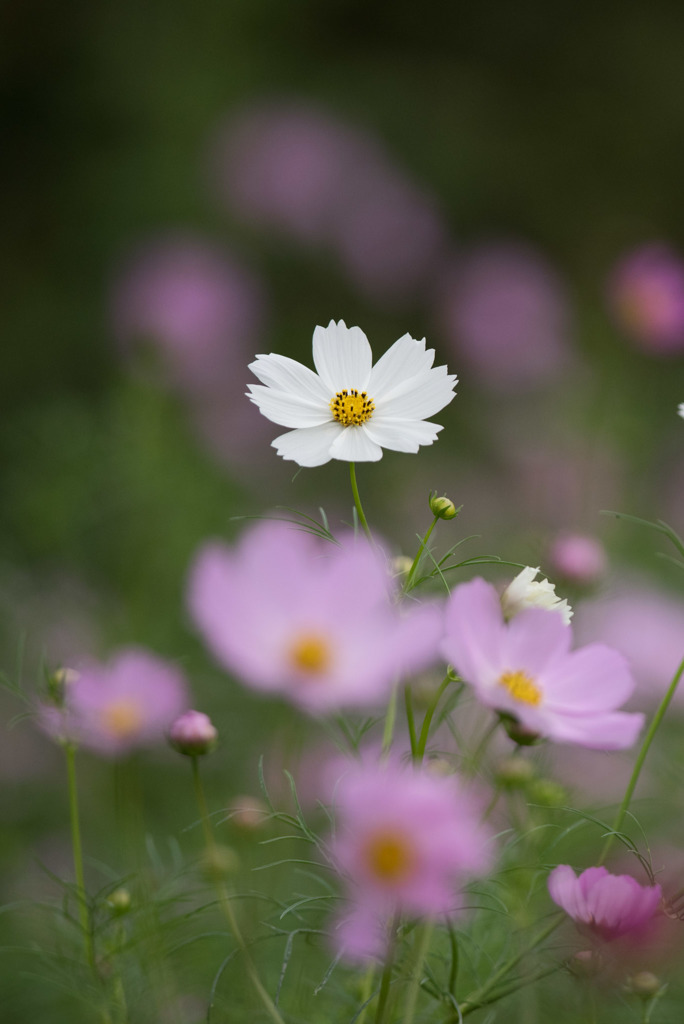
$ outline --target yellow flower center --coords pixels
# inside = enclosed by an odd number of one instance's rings
[[[345,426],[359,425],[366,422],[371,418],[375,408],[374,402],[365,391],[359,392],[355,389],[345,390],[337,393],[330,402],[330,406],[334,419]]]
[[[374,876],[382,881],[393,883],[399,882],[410,876],[414,869],[417,860],[415,848],[408,836],[399,830],[385,829],[377,832],[370,837],[364,847],[363,853],[366,864]]]
[[[538,706],[541,702],[542,698],[542,692],[537,686],[532,678],[522,671],[519,670],[515,671],[506,671],[501,675],[499,682],[511,695],[515,699],[534,706]]]
[[[315,634],[303,634],[295,641],[290,650],[290,660],[293,667],[308,676],[315,676],[324,673],[330,665],[331,655],[329,644],[325,637]]]
[[[137,733],[143,723],[143,717],[140,706],[136,701],[128,699],[122,699],[111,703],[102,711],[102,720],[108,732],[118,739],[124,739]]]

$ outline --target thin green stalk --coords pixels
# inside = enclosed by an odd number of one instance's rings
[[[359,522],[371,544],[373,543],[373,538],[362,507],[359,494],[356,477],[355,463],[350,461],[350,478],[353,496]]]
[[[429,735],[429,731],[435,711],[442,696],[447,687],[452,680],[451,676],[448,672],[436,691],[426,711],[417,745],[414,759],[419,765],[423,761]]]
[[[613,844],[616,833],[620,831],[626,815],[650,746],[673,698],[678,685],[684,671],[684,658],[680,664],[661,703],[656,712],[639,751],[625,794],[612,826],[612,831],[607,837],[600,857],[598,861],[598,866],[603,865]]]
[[[407,593],[412,587],[413,583],[413,579],[417,570],[422,554],[426,550],[429,539],[440,516],[435,516],[424,537],[420,543],[418,550],[404,582],[404,592]]]
[[[396,719],[397,693],[397,687],[395,686],[390,697],[387,708],[383,733],[382,749],[381,756],[384,761],[389,754],[392,744]]]
[[[478,989],[469,994],[459,1007],[463,1016],[490,1001],[487,997],[491,995],[501,981],[531,952],[536,948],[557,929],[565,917],[564,913],[553,916],[550,922],[535,938],[530,944],[524,947],[507,961]]]
[[[94,969],[95,963],[93,944],[84,879],[83,862],[75,762],[76,747],[71,743],[67,743],[65,747],[68,781],[71,834],[72,847],[80,923],[83,934],[86,959],[89,965]]]
[[[387,1007],[388,1000],[397,941],[397,932],[399,923],[399,919],[398,915],[394,915],[390,924],[390,935],[386,959],[382,975],[375,1020],[375,1024],[383,1024]]]
[[[419,934],[416,943],[415,959],[406,998],[403,1024],[412,1024],[414,1018],[423,965],[427,954],[434,926],[433,921],[428,921],[419,926]]]
[[[221,907],[227,919],[234,938],[244,957],[249,977],[264,1007],[275,1024],[284,1024],[283,1018],[260,980],[255,966],[238,924],[226,886],[220,881],[216,881],[216,887]],[[191,757],[195,793],[200,814],[208,853],[211,859],[215,860],[217,849],[209,816],[208,809],[199,771],[199,757]]]
[[[412,703],[412,695],[410,687],[407,685],[404,689],[404,696],[406,716],[409,735],[410,744],[412,759],[417,760],[417,738],[414,713]]]
[[[372,962],[364,975],[361,987],[361,1001],[362,1009],[356,1019],[356,1024],[364,1024],[369,1006],[369,1003],[372,990],[376,967]]]

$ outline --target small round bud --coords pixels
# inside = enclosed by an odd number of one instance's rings
[[[255,797],[247,795],[243,795],[234,799],[229,806],[231,822],[237,827],[246,831],[251,831],[257,829],[263,825],[267,818],[269,813],[268,809],[262,801]]]
[[[214,846],[211,850],[206,852],[201,862],[202,873],[207,880],[214,882],[221,881],[234,874],[238,871],[240,864],[239,857],[233,848],[221,845],[222,846]]]
[[[562,785],[551,779],[537,779],[532,781],[528,789],[528,797],[531,802],[542,805],[549,808],[562,806],[567,803],[567,793],[565,789]]]
[[[426,764],[426,770],[430,775],[438,777],[447,777],[454,774],[454,767],[445,757],[431,757]]]
[[[531,746],[537,744],[542,738],[539,734],[524,728],[517,719],[513,716],[503,712],[499,712],[499,716],[504,727],[509,737],[519,746]]]
[[[392,559],[391,566],[393,575],[398,576],[407,575],[411,569],[414,561],[408,556],[404,555],[398,555]]]
[[[121,887],[113,891],[106,899],[106,903],[108,908],[114,916],[122,916],[129,911],[131,904],[131,896],[129,891],[125,888]]]
[[[67,689],[72,684],[79,678],[79,673],[73,669],[62,667],[47,675],[47,686],[48,696],[50,700],[55,706],[60,707],[64,705]]]
[[[661,991],[661,981],[656,975],[649,971],[641,971],[629,977],[627,981],[626,987],[629,992],[644,999],[651,999]]]
[[[577,977],[589,978],[595,976],[601,968],[601,961],[599,956],[594,950],[582,950],[573,955],[567,963],[569,970]]]
[[[205,755],[211,752],[217,744],[218,732],[206,714],[190,709],[174,721],[169,732],[169,741],[172,747],[180,753],[192,757]]]
[[[525,787],[534,779],[534,767],[529,760],[520,756],[513,755],[499,762],[495,771],[496,781],[505,788],[516,789]]]
[[[445,496],[440,497],[435,494],[430,496],[429,501],[429,505],[434,517],[448,520],[455,518],[459,510],[455,506],[453,502]]]

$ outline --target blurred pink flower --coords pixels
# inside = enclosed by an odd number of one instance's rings
[[[192,569],[188,597],[192,617],[216,658],[247,685],[265,692],[283,695],[313,713],[382,703],[396,678],[420,670],[436,658],[442,613],[436,606],[411,604],[401,609],[391,600],[395,585],[379,555],[364,541],[346,537],[340,547],[283,523],[264,522],[246,531],[235,550],[214,542],[201,550]]]
[[[356,765],[348,768],[335,787],[336,831],[330,851],[333,864],[345,878],[352,911],[342,919],[336,933],[336,943],[346,957],[362,960],[382,954],[385,944],[385,930],[390,918],[397,913],[416,917],[452,914],[463,908],[463,897],[458,891],[469,877],[488,873],[493,857],[490,832],[480,823],[480,809],[475,799],[460,787],[454,776],[440,777],[421,769],[403,768],[391,762],[384,766]]]
[[[69,740],[107,757],[123,756],[138,747],[150,746],[164,741],[170,725],[188,704],[188,694],[184,678],[176,667],[142,649],[130,648],[121,650],[108,664],[87,663],[79,668],[65,686],[64,708],[43,705],[39,712],[39,724],[54,737],[62,741]]]
[[[189,396],[203,396],[220,393],[226,401],[229,393],[240,394],[241,386],[233,383],[234,376],[240,377],[246,357],[253,351],[262,326],[264,302],[260,287],[254,277],[229,254],[198,236],[172,236],[141,247],[122,268],[114,285],[111,306],[114,333],[123,350],[131,354],[142,344],[155,347],[160,356],[163,372],[173,385]]]
[[[548,551],[549,562],[556,574],[563,580],[582,586],[590,586],[598,582],[607,570],[607,558],[605,549],[598,539],[588,535],[573,533],[564,533],[557,536],[552,542]]]
[[[646,351],[657,354],[684,351],[684,262],[678,253],[666,243],[654,242],[636,249],[624,256],[613,270],[608,281],[608,300],[618,325]]]
[[[570,327],[571,315],[568,297],[562,280],[541,254],[525,243],[503,241],[481,244],[457,258],[445,272],[437,293],[438,312],[448,339],[483,385],[497,391],[523,390],[543,385],[557,378],[570,362]]]
[[[634,684],[626,661],[618,652],[598,643],[571,652],[572,630],[556,612],[537,609],[521,611],[508,622],[504,621],[500,599],[495,588],[479,577],[452,590],[446,609],[446,636],[442,644],[442,651],[466,682],[473,686],[481,703],[517,720],[523,731],[555,740],[603,750],[621,749],[632,745],[643,723],[643,716],[615,710],[632,694]]]
[[[218,731],[207,714],[193,710],[188,710],[174,720],[168,731],[168,738],[172,747],[180,753],[193,757],[205,755],[211,752],[216,745],[218,738]]]
[[[661,700],[684,655],[684,601],[679,597],[663,589],[657,589],[648,581],[634,578],[615,582],[610,591],[578,606],[575,624],[577,633],[585,643],[600,638],[622,653],[628,660],[637,685],[637,695],[642,702],[656,703]],[[684,683],[675,694],[675,703],[681,708],[684,704]]]
[[[662,894],[660,885],[642,886],[630,875],[612,875],[603,867],[591,867],[577,876],[569,865],[559,865],[549,874],[548,885],[551,898],[579,925],[604,941],[608,941],[625,936],[637,937],[642,934],[658,912],[661,904]]]
[[[326,112],[301,102],[266,104],[246,110],[222,130],[214,147],[213,173],[222,196],[237,216],[267,228],[274,227],[305,243],[323,245],[337,254],[354,284],[373,300],[403,303],[428,284],[445,242],[446,231],[435,201],[397,168],[374,136],[355,126],[348,125]]]

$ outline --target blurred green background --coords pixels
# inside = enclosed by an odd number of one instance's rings
[[[605,506],[684,526],[684,425],[675,412],[684,395],[684,333],[665,350],[629,329],[607,299],[610,272],[625,254],[653,241],[684,248],[684,7],[623,2],[432,4],[241,0],[204,3],[51,4],[11,0],[2,7],[0,35],[3,141],[0,418],[2,665],[33,689],[43,663],[53,666],[82,652],[104,657],[119,644],[145,644],[186,667],[200,705],[231,730],[230,755],[213,768],[216,800],[255,788],[255,765],[268,733],[286,715],[294,735],[306,730],[286,712],[253,699],[212,665],[186,620],[183,589],[192,554],[209,535],[234,536],[241,527],[233,516],[260,514],[281,504],[350,521],[351,503],[345,464],[297,472],[268,446],[280,427],[261,423],[243,395],[253,354],[278,350],[309,363],[312,328],[333,318],[362,326],[378,355],[405,331],[427,341],[461,378],[457,400],[436,419],[446,427],[437,444],[416,457],[391,453],[358,473],[368,517],[398,552],[411,553],[428,522],[427,491],[445,492],[464,509],[445,542],[478,533],[466,550],[537,565],[561,529],[596,535],[608,548],[614,590],[624,570],[639,571],[681,600],[682,573],[652,556],[657,543],[649,533],[598,517]],[[254,284],[253,322],[244,336],[233,332],[226,374],[210,392],[205,420],[202,388],[165,369],[164,337],[121,338],[116,292],[140,252],[178,237],[220,253]],[[348,145],[358,182],[316,238],[242,204],[220,162],[221,142],[253,112],[285,109],[313,119],[313,136],[328,121],[332,159]],[[457,277],[476,255],[503,244],[541,268],[541,292],[549,272],[552,326],[557,302],[561,356],[527,380],[487,373],[445,312],[464,283]],[[59,756],[27,721],[12,728],[0,754],[7,828],[1,852],[11,891],[27,849],[43,848],[63,828],[66,808],[53,800]],[[382,260],[414,249],[426,208],[435,226],[435,245],[405,289]],[[158,754],[148,782],[160,827],[176,830],[176,798],[163,783],[174,756]],[[376,248],[372,217],[383,214],[384,176],[401,196],[385,241]],[[104,766],[89,777],[85,808],[95,815],[110,783]],[[358,270],[347,228],[353,215],[370,263]],[[402,219],[402,189],[420,212]],[[366,158],[378,181],[367,186],[360,168]]]

